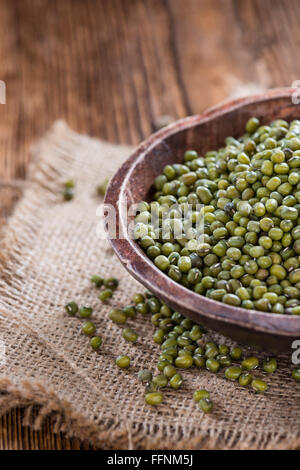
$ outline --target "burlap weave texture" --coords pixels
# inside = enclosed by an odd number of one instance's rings
[[[1,244],[0,315],[0,339],[5,348],[5,360],[0,362],[0,412],[4,413],[17,405],[27,409],[27,423],[38,427],[46,415],[53,418],[57,430],[86,439],[103,448],[189,448],[295,448],[300,445],[300,384],[293,381],[290,375],[290,357],[279,357],[279,370],[271,376],[261,373],[256,374],[266,379],[270,386],[266,395],[257,395],[252,391],[225,380],[222,371],[215,375],[207,371],[189,370],[183,372],[184,386],[178,391],[166,390],[164,404],[154,409],[144,404],[143,387],[137,380],[137,371],[146,367],[155,370],[159,349],[151,340],[154,328],[149,318],[140,316],[128,322],[140,333],[138,344],[132,346],[123,340],[120,329],[106,317],[111,306],[121,307],[129,303],[133,293],[143,289],[122,267],[106,242],[97,238],[96,229],[99,219],[96,214],[100,201],[95,194],[95,188],[106,176],[110,176],[131,152],[131,147],[115,146],[77,134],[59,121],[33,149],[34,159],[29,171],[25,191],[4,231]],[[79,304],[94,306],[94,321],[104,341],[99,353],[92,352],[87,338],[80,331],[81,321],[67,316],[64,312],[64,304],[75,299]],[[120,286],[109,304],[105,307],[97,298],[98,293],[89,280],[91,275],[98,273],[107,277],[113,275],[120,279]],[[192,400],[193,391],[200,388],[210,389],[216,411],[210,416],[203,415]],[[61,191],[63,182],[70,177],[76,181],[75,198],[70,202],[62,202]],[[115,365],[115,357],[122,352],[132,357],[132,366],[126,371],[120,371]],[[39,407],[38,419],[32,422],[32,407]],[[209,333],[210,338],[222,340],[216,333]],[[230,340],[223,338],[224,343],[231,345]]]

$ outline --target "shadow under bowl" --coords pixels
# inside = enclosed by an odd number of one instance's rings
[[[133,239],[129,236],[128,225],[135,217],[128,215],[128,208],[132,205],[151,198],[151,189],[155,177],[161,173],[165,165],[183,161],[183,155],[186,149],[195,149],[201,155],[210,150],[217,149],[222,146],[227,135],[237,137],[244,132],[245,124],[250,117],[257,116],[264,125],[275,119],[284,119],[288,121],[300,118],[300,107],[292,103],[292,93],[296,90],[284,88],[271,90],[259,95],[243,98],[212,108],[206,112],[180,120],[152,135],[141,144],[134,153],[115,174],[107,190],[104,204],[113,206],[116,212],[116,236],[109,234],[111,244],[121,262],[130,273],[149,290],[173,308],[206,327],[217,331],[241,343],[276,352],[291,350],[292,341],[300,337],[300,317],[268,313],[231,306],[200,295],[178,284],[157,268]]]

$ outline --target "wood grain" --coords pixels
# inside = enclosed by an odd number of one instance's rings
[[[16,198],[15,191],[1,189],[5,181],[24,177],[30,156],[29,150],[31,143],[45,132],[55,119],[63,118],[76,130],[116,142],[136,144],[153,131],[155,121],[159,116],[167,114],[177,118],[199,112],[224,99],[244,84],[255,84],[259,87],[290,86],[293,80],[300,79],[300,64],[297,60],[300,42],[299,28],[300,4],[297,0],[0,0],[0,79],[7,83],[7,103],[0,106],[0,196],[2,208],[0,222],[8,215]],[[52,434],[49,421],[41,432],[34,432],[22,427],[22,411],[16,410],[0,420],[0,448],[29,449],[76,449],[84,444]]]

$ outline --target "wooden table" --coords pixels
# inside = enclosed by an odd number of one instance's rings
[[[299,44],[300,4],[298,0],[0,0],[0,79],[6,83],[6,105],[0,104],[0,182],[24,177],[30,156],[29,147],[56,119],[63,118],[76,130],[116,142],[136,144],[153,131],[158,117],[168,114],[175,119],[204,110],[238,91],[249,89],[291,85],[294,80],[300,79]],[[50,421],[46,423],[42,431],[36,432],[22,427],[22,410],[16,410],[0,419],[0,449],[69,449],[90,448],[87,444],[52,433]],[[15,198],[9,191],[1,191],[2,218],[10,212]]]

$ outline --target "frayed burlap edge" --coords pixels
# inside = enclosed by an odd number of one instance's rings
[[[29,426],[36,430],[41,428],[46,418],[50,418],[53,423],[53,431],[65,433],[69,437],[73,436],[88,441],[95,446],[107,449],[223,449],[292,449],[300,447],[300,433],[283,433],[274,431],[274,433],[248,433],[237,431],[228,433],[224,429],[221,422],[213,422],[210,428],[200,433],[195,437],[187,440],[183,437],[179,440],[166,439],[163,429],[158,429],[154,436],[133,422],[122,424],[118,421],[108,426],[94,423],[81,414],[74,411],[71,403],[58,397],[54,390],[49,389],[45,384],[35,380],[23,380],[17,385],[7,377],[0,377],[0,416],[15,408],[21,408],[25,410],[24,425]],[[36,184],[40,189],[38,197],[34,199],[31,193],[31,211],[35,203],[37,208],[52,201],[57,191],[58,168],[52,159],[51,163],[35,159],[29,170],[28,177],[25,187],[24,195],[16,206],[15,215],[20,208],[26,212],[26,198],[27,190],[31,190]],[[4,231],[1,246],[0,265],[3,276],[9,284],[11,273],[10,268],[12,264],[18,264],[22,246],[22,240],[14,228],[14,214],[8,222]],[[59,135],[70,139],[83,138],[72,131],[63,123],[59,122],[55,124],[53,128],[42,140],[34,150],[35,155],[39,155],[39,150]],[[26,227],[31,231],[35,227]]]
[[[183,438],[180,442],[165,441],[162,436],[153,438],[149,435],[145,435],[133,425],[124,426],[119,428],[117,424],[106,430],[88,421],[80,414],[75,412],[69,402],[59,399],[53,390],[46,389],[41,383],[32,383],[28,381],[24,381],[21,388],[14,385],[9,379],[0,378],[0,417],[16,408],[22,408],[24,412],[24,426],[29,426],[35,430],[39,430],[47,418],[51,419],[54,433],[62,432],[68,437],[75,437],[89,442],[93,445],[104,449],[127,450],[142,449],[149,450],[153,449],[192,450],[252,450],[263,449],[267,450],[294,449],[300,447],[300,435],[296,440],[294,436],[275,434],[265,435],[262,443],[260,434],[245,434],[237,432],[224,438],[220,429],[212,429],[209,434],[205,433],[187,441]]]

